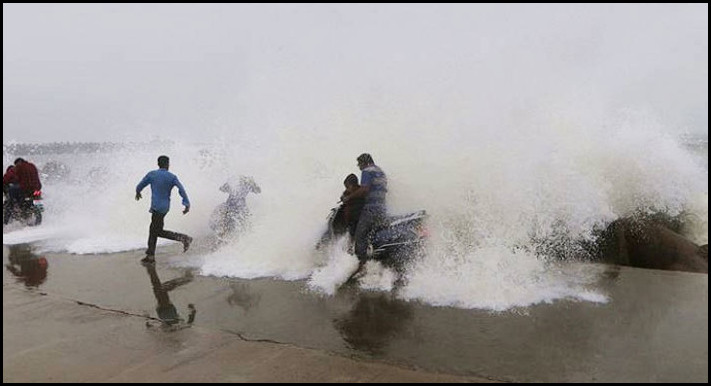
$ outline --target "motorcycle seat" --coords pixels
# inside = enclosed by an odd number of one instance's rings
[[[387,218],[387,226],[391,226],[390,227],[409,222],[410,221],[422,218],[426,216],[426,212],[427,211],[423,210],[418,211],[402,215],[391,216]]]

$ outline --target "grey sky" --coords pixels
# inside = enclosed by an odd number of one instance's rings
[[[94,141],[178,137],[196,141],[237,131],[266,135],[283,128],[316,127],[329,121],[325,116],[349,110],[355,116],[366,116],[386,107],[390,113],[411,114],[424,102],[430,107],[455,105],[492,122],[538,100],[591,98],[612,108],[640,108],[652,111],[674,130],[708,131],[708,4],[546,5],[371,5],[111,4],[3,4],[3,141]]]

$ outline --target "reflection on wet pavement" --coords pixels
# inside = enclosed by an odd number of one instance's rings
[[[165,326],[172,326],[185,321],[179,315],[175,306],[171,301],[168,292],[173,290],[178,287],[187,284],[193,280],[192,272],[186,271],[185,276],[163,282],[161,282],[156,270],[155,264],[146,264],[145,267],[150,279],[154,294],[157,302],[156,311],[159,319],[163,322]],[[187,324],[191,324],[195,321],[196,310],[193,304],[188,304],[188,319]]]
[[[250,291],[249,286],[245,283],[234,283],[230,284],[231,293],[228,295],[227,300],[228,304],[239,307],[246,312],[253,308],[258,306],[260,301],[261,297],[258,293],[254,293]]]
[[[7,270],[15,276],[18,282],[22,282],[28,287],[38,287],[47,279],[48,264],[47,259],[42,256],[38,256],[34,254],[30,245],[22,244],[8,246],[9,254],[8,258],[9,262],[6,266]]]
[[[390,293],[369,293],[361,295],[352,308],[345,316],[334,319],[334,325],[350,348],[370,354],[376,357],[382,356],[390,340],[397,336],[400,331],[412,321],[413,313],[410,303],[394,298]]]

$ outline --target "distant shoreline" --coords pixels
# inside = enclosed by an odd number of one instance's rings
[[[114,142],[59,142],[37,143],[19,143],[3,144],[3,154],[11,154],[19,156],[39,155],[54,154],[68,154],[93,153],[111,151],[119,151],[127,148],[136,149],[140,149],[154,147],[158,145],[172,145],[176,142],[167,140],[157,140],[153,141],[139,143],[133,142],[124,143]]]
[[[10,143],[3,143],[3,154],[10,154],[16,156],[47,155],[50,154],[88,154],[90,153],[118,151],[128,148],[135,150],[154,148],[157,146],[171,146],[177,143],[173,140],[156,139],[144,142],[116,142],[112,141],[104,142],[71,142],[69,141],[59,142],[32,143],[11,141]],[[708,145],[708,137],[702,135],[696,136],[685,134],[678,137],[681,145],[693,150],[700,150],[707,149]]]

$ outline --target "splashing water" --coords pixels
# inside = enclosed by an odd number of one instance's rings
[[[218,248],[199,248],[202,274],[248,278],[271,276],[288,280],[307,279],[310,288],[330,295],[353,269],[356,259],[337,247],[325,258],[314,253],[314,245],[324,228],[328,209],[339,199],[343,176],[356,171],[355,156],[367,150],[390,177],[389,203],[392,214],[424,209],[430,214],[431,244],[425,257],[408,268],[406,285],[400,296],[433,304],[500,310],[563,298],[604,301],[605,297],[586,286],[595,279],[583,274],[570,278],[551,269],[551,251],[574,260],[578,243],[594,239],[594,231],[618,218],[643,210],[677,215],[685,211],[697,220],[686,232],[700,242],[707,240],[707,170],[678,141],[647,121],[628,117],[594,130],[559,120],[534,124],[527,130],[503,127],[498,133],[442,124],[436,133],[408,120],[407,129],[395,124],[386,133],[366,127],[366,132],[378,133],[380,141],[368,145],[363,139],[344,144],[339,140],[352,126],[345,122],[318,136],[297,135],[292,129],[246,143],[222,139],[209,143],[157,142],[75,154],[39,154],[27,157],[41,169],[49,163],[63,174],[56,178],[44,177],[45,221],[40,227],[4,231],[4,244],[38,241],[44,250],[77,253],[105,253],[144,248],[150,222],[148,193],[139,203],[133,200],[135,186],[145,173],[155,168],[158,154],[171,156],[171,169],[184,184],[192,202],[191,212],[184,217],[179,211],[180,199],[174,191],[171,213],[166,218],[166,229],[187,233],[202,241],[210,239],[209,217],[213,209],[227,197],[218,188],[233,175],[252,175],[263,191],[247,198],[252,215],[250,229],[237,239]],[[360,288],[380,290],[392,290],[395,273],[371,264]],[[16,155],[4,152],[5,165]],[[411,131],[426,134],[414,138]]]

